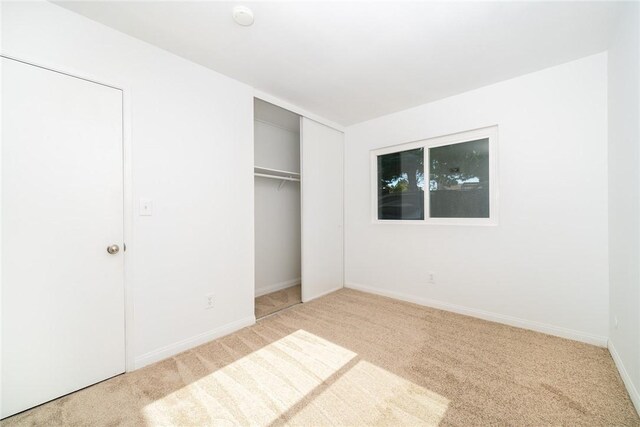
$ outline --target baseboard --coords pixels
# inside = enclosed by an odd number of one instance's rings
[[[256,321],[255,316],[251,316],[221,326],[217,328],[177,342],[152,351],[135,358],[135,370],[145,366],[167,358],[210,341],[232,333],[245,327],[253,325]]]
[[[270,285],[267,286],[255,291],[255,297],[257,297],[293,286],[301,283],[301,278],[297,278],[290,280]]]
[[[321,293],[310,298],[306,298],[303,296],[302,302],[304,302],[305,303],[324,296],[334,292],[340,289],[344,288],[345,287],[341,285],[341,286],[336,287],[329,290]],[[304,294],[304,290],[303,288],[303,292]]]
[[[413,296],[397,292],[378,289],[370,286],[353,283],[345,283],[345,287],[369,293],[375,294],[421,305],[491,321],[556,336],[573,340],[595,345],[601,347],[607,347],[608,337],[590,334],[570,329],[514,317],[466,307],[431,299]]]
[[[634,405],[637,412],[640,416],[640,394],[638,390],[635,386],[624,365],[620,357],[611,340],[608,340],[608,348],[611,355],[629,394],[630,398]]]

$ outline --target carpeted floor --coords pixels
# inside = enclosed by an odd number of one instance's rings
[[[294,286],[271,293],[255,298],[255,315],[257,319],[261,318],[294,305],[301,303],[301,285],[299,284]]]
[[[112,379],[5,420],[2,425],[93,425],[163,425],[195,426],[214,425],[302,425],[306,426],[347,425],[535,426],[555,425],[586,426],[640,426],[639,421],[607,349],[345,289],[270,316],[253,326],[145,368]]]

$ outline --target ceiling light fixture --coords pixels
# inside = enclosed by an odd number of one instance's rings
[[[252,10],[247,7],[243,6],[236,6],[233,10],[233,18],[236,23],[242,26],[251,26],[254,22],[254,16]]]

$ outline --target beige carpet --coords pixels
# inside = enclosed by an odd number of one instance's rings
[[[302,304],[263,319],[258,324],[146,368],[104,382],[6,420],[2,425],[70,425],[113,426],[117,425],[158,426],[250,425],[353,426],[359,425],[526,426],[564,425],[569,426],[639,426],[640,422],[606,349],[345,289],[308,303]]]
[[[292,306],[301,302],[301,285],[298,284],[294,286],[261,296],[255,299],[255,315],[257,319],[261,318],[268,315]]]

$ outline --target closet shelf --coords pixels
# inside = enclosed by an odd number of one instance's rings
[[[300,173],[280,170],[256,166],[254,168],[254,176],[281,180],[286,181],[293,181],[300,182]]]
[[[296,178],[281,176],[272,175],[268,174],[254,173],[254,176],[266,178],[275,179],[283,181],[289,181],[300,182],[300,178]]]

